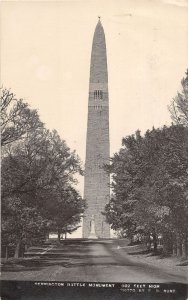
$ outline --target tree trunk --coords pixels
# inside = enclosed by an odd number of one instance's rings
[[[65,233],[65,239],[67,239],[67,233]]]
[[[178,233],[177,238],[177,256],[180,257],[182,256],[182,245],[180,236]]]
[[[176,238],[173,242],[173,256],[177,256],[177,247]]]
[[[188,253],[186,252],[188,252],[187,245],[187,236],[185,235],[182,241],[182,255],[183,257],[187,257]]]
[[[6,246],[5,251],[5,259],[7,262],[8,258],[8,246]]]
[[[15,251],[14,258],[19,258],[20,251],[21,241],[22,240],[19,240],[16,245]]]
[[[164,255],[167,255],[168,257],[168,255],[173,253],[173,242],[174,238],[172,234],[170,233],[172,232],[166,232],[168,231],[164,232],[163,233],[163,240],[162,238],[163,244],[163,251]]]
[[[61,236],[61,232],[59,228],[58,231],[58,240],[60,244]]]
[[[166,256],[167,255],[169,254],[169,250],[168,239],[167,241],[164,237],[163,242],[163,252]]]
[[[49,239],[49,232],[47,232],[45,238],[47,242]]]
[[[134,241],[133,238],[133,236],[131,236],[130,239],[130,245],[132,245]]]
[[[153,241],[154,249],[153,249],[156,254],[157,250],[157,237],[156,233],[153,233],[152,237],[153,235]]]
[[[25,253],[27,251],[29,247],[28,244],[25,244]]]
[[[151,249],[151,244],[150,235],[147,235],[145,239],[147,250],[150,251]]]

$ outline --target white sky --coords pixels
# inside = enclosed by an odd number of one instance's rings
[[[110,139],[111,155],[121,147],[121,138],[133,133],[139,128],[143,133],[148,129],[171,123],[170,117],[167,106],[180,88],[180,82],[188,66],[188,0],[99,0],[75,1],[2,1],[1,6],[1,82],[4,87],[11,88],[17,97],[24,98],[33,108],[37,108],[42,121],[46,123],[46,127],[50,129],[55,128],[71,149],[75,149],[84,163],[85,157],[86,129],[87,125],[87,109],[89,82],[89,71],[92,40],[95,27],[100,15],[106,36],[109,82],[110,112]],[[81,192],[83,189],[83,178],[78,186]]]

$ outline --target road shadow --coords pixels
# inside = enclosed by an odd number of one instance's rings
[[[35,271],[39,271],[48,267],[53,266],[59,266],[67,268],[72,268],[81,266],[94,265],[100,265],[102,264],[97,262],[99,256],[95,255],[89,254],[94,241],[83,240],[83,241],[74,241],[68,240],[70,241],[65,241],[51,249],[47,253],[40,254],[36,251],[45,250],[45,248],[41,247],[33,247],[27,250],[29,254],[28,256],[22,259],[16,260],[8,261],[2,264],[2,269],[1,267],[2,272],[14,272]],[[106,257],[106,255],[100,255],[101,260]],[[98,244],[105,243],[101,241],[97,241]],[[89,263],[94,259],[95,263]],[[31,256],[36,256],[37,252],[37,258]]]
[[[117,267],[131,268],[133,270],[142,274],[149,273],[161,276],[161,274],[164,278],[164,272],[158,268],[151,266],[149,266],[142,262],[134,261],[134,259],[131,260],[129,255],[126,255],[123,249],[117,250],[117,247],[113,244],[110,245],[104,241],[97,241],[93,248],[93,242],[85,242],[71,241],[61,244],[50,250],[36,259],[34,258],[30,260],[23,260],[18,263],[13,264],[7,263],[3,264],[2,269],[2,276],[5,271],[8,278],[8,273],[17,273],[26,272],[24,276],[27,276],[27,272],[35,272],[43,270],[48,273],[47,267],[60,267],[67,269],[76,269],[80,267],[100,267],[104,268]],[[95,249],[95,246],[102,251],[104,251],[104,255],[99,250],[99,255],[91,250]],[[103,248],[98,248],[96,244],[103,244]],[[171,278],[176,278],[176,275],[166,274],[171,276]]]

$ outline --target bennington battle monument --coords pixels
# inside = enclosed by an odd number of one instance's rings
[[[83,222],[83,238],[110,238],[110,226],[105,222],[105,217],[101,214],[104,210],[105,204],[109,201],[110,193],[110,176],[104,171],[103,166],[109,162],[110,151],[109,136],[109,107],[108,84],[107,57],[106,52],[106,46],[104,30],[99,17],[98,23],[96,27],[93,39],[91,58],[89,89],[88,112],[87,132],[86,149],[85,171],[84,194],[84,198],[87,202],[87,208],[84,215]]]

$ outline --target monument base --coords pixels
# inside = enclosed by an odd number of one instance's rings
[[[94,233],[90,233],[90,236],[89,234],[88,239],[98,239],[98,238]]]
[[[90,233],[88,237],[90,239],[97,239],[97,237],[95,231],[95,220],[94,215],[92,215],[91,220],[91,229]]]

